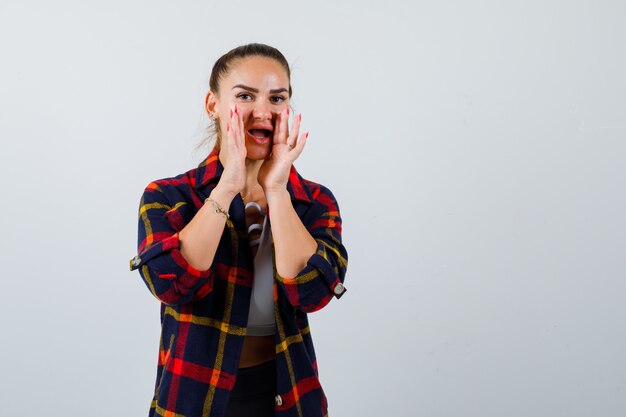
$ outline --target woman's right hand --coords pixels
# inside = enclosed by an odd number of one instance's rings
[[[246,179],[246,170],[245,161],[247,153],[245,145],[245,133],[243,120],[236,105],[230,109],[230,118],[223,133],[220,146],[219,159],[224,167],[224,170],[217,186],[228,194],[236,195],[244,188]]]

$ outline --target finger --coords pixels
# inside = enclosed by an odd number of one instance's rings
[[[287,142],[289,131],[289,121],[288,108],[284,108],[281,112],[281,117],[280,122],[281,130],[279,140],[280,138],[280,143],[284,144],[288,143]]]
[[[235,111],[237,119],[238,135],[237,137],[238,141],[237,141],[239,145],[244,146],[245,142],[245,130],[243,118],[242,114],[241,114],[239,109],[235,104]]]
[[[236,149],[239,145],[240,140],[239,136],[238,108],[234,105],[230,110],[230,119],[229,140],[229,145]]]
[[[289,110],[290,109],[286,108],[281,112],[281,123],[283,131],[282,132],[281,143],[288,143],[289,127]]]
[[[290,153],[290,156],[293,152],[294,156],[294,160],[298,158],[302,152],[303,150],[309,135],[309,132],[307,132],[302,134]]]
[[[298,137],[301,124],[302,114],[300,114],[294,118],[294,122],[292,126],[291,130],[289,133],[289,137],[287,140],[287,144],[293,149],[296,145],[297,139]]]
[[[231,114],[232,136],[235,141],[235,143],[238,138],[238,132],[239,124],[237,118],[237,109],[236,105],[234,105]]]
[[[221,147],[224,151],[225,154],[229,154],[233,151],[228,151],[236,147],[236,139],[235,130],[236,124],[234,123],[236,115],[235,112],[235,106],[231,106],[229,110],[229,117],[225,120],[226,124],[225,132],[222,132],[221,139]]]
[[[285,113],[284,109],[276,115],[275,128],[273,139],[273,144],[286,143],[283,139],[284,135],[285,135],[284,130],[284,125]]]
[[[223,140],[226,140],[227,142],[227,139],[230,134],[231,127],[233,114],[233,108],[229,109],[229,118],[227,122],[226,123],[226,133],[224,136]]]

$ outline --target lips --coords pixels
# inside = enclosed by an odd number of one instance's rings
[[[269,142],[272,134],[272,132],[270,129],[260,128],[252,128],[247,131],[248,136],[254,141],[260,144],[265,144]]]

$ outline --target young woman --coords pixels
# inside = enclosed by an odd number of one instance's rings
[[[224,416],[327,416],[327,402],[318,378],[318,367],[306,314],[324,307],[333,297],[339,298],[345,291],[343,284],[347,266],[347,253],[341,241],[341,220],[337,202],[328,188],[300,177],[293,164],[305,147],[308,133],[300,133],[302,115],[294,115],[290,126],[290,70],[286,59],[277,49],[261,44],[249,44],[231,50],[216,61],[210,79],[210,90],[206,97],[206,110],[215,127],[216,143],[207,158],[196,168],[174,177],[157,180],[147,186],[140,201],[138,253],[131,261],[131,270],[138,269],[149,290],[161,301],[162,330],[155,391],[149,416],[219,417]]]

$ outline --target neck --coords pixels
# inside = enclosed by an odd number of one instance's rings
[[[245,196],[253,190],[259,186],[258,178],[258,174],[261,166],[264,161],[262,160],[251,160],[246,158],[245,165],[246,163],[246,184],[244,188],[241,192],[241,196]]]

